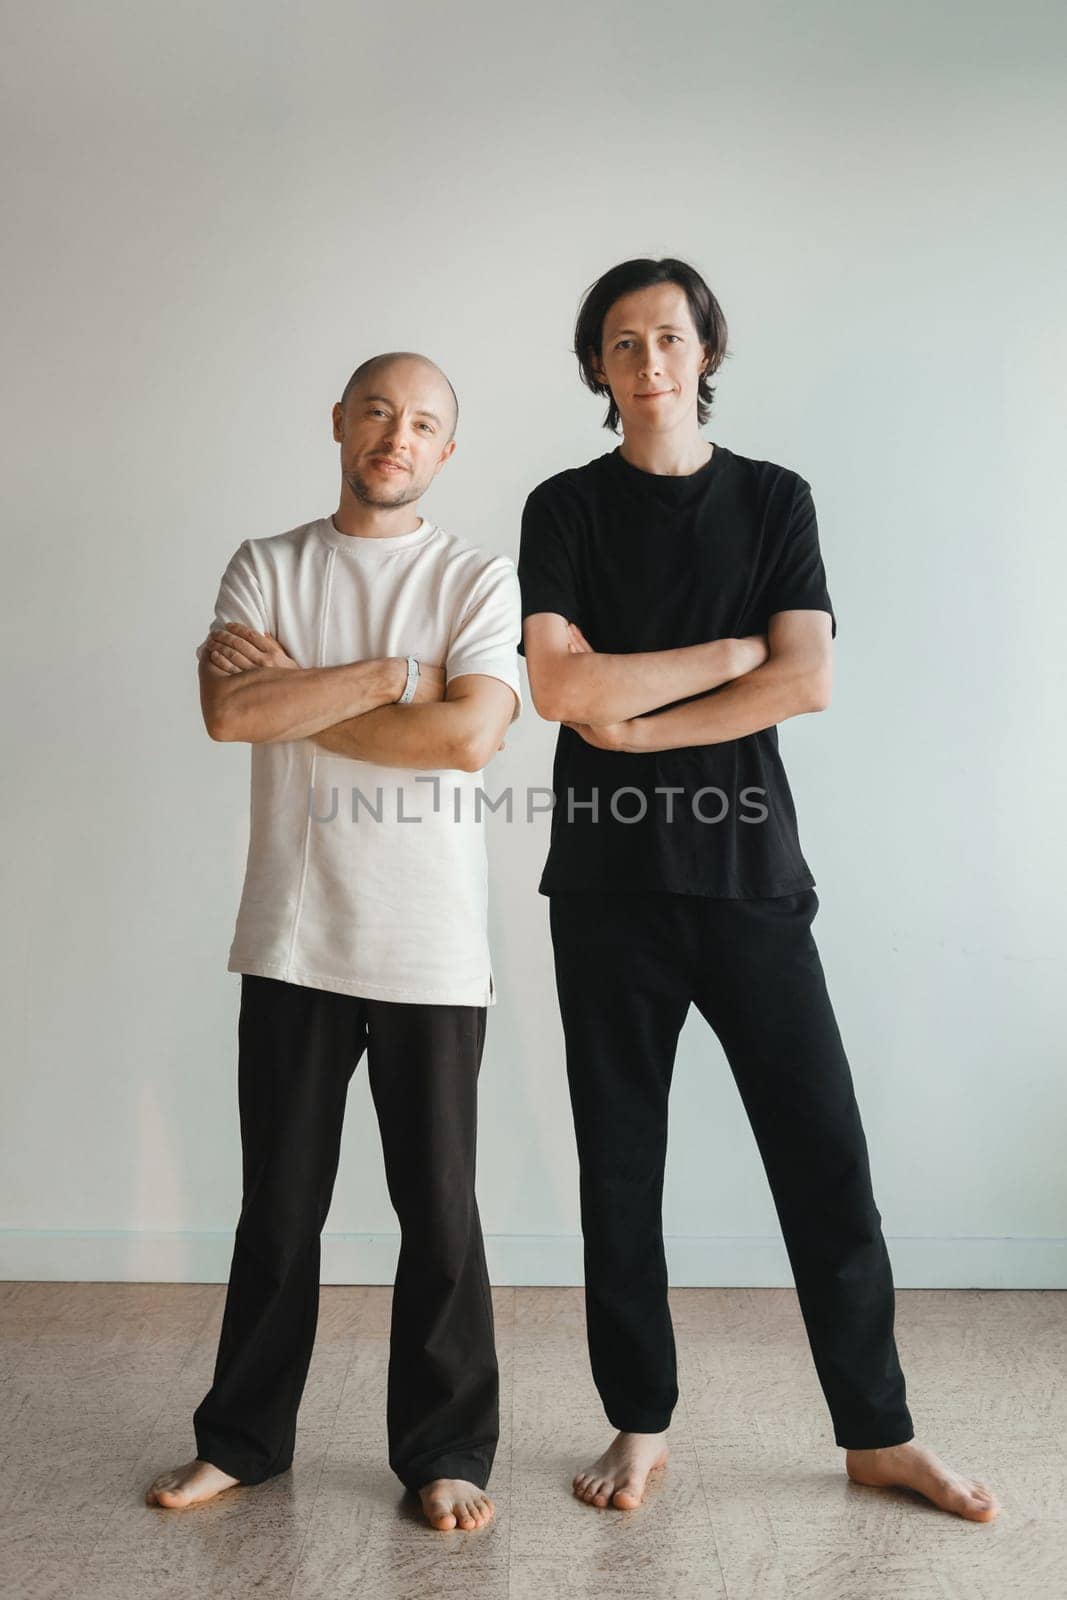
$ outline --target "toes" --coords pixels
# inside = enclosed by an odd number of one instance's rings
[[[455,1506],[460,1526],[466,1530],[480,1528],[490,1520],[494,1509],[491,1501],[483,1494],[475,1493]]]
[[[587,1504],[601,1508],[607,1507],[610,1503],[615,1487],[614,1480],[598,1476],[590,1472],[583,1472],[576,1475],[571,1485],[574,1495]]]
[[[975,1498],[968,1487],[953,1486],[951,1490],[945,1495],[945,1503],[957,1512],[963,1512],[969,1509],[974,1502]]]
[[[427,1515],[434,1527],[443,1530],[450,1530],[456,1526],[457,1520],[452,1507],[447,1501],[441,1500],[431,1501],[427,1508]]]
[[[620,1509],[633,1509],[641,1504],[641,1493],[640,1488],[632,1483],[628,1482],[618,1486],[613,1496],[613,1504]]]
[[[176,1489],[163,1489],[158,1492],[155,1498],[157,1503],[165,1508],[174,1509],[181,1509],[188,1505],[189,1501],[188,1495]]]
[[[477,1503],[477,1509],[480,1520],[480,1525],[483,1525],[492,1519],[494,1512],[494,1507],[492,1502],[485,1496],[481,1496]]]
[[[472,1531],[485,1525],[492,1517],[494,1509],[492,1501],[485,1494],[475,1491],[465,1496],[459,1493],[439,1495],[427,1499],[423,1504],[427,1519],[434,1528],[440,1531],[449,1531],[458,1528],[464,1531]]]
[[[986,1485],[976,1483],[971,1486],[971,1499],[974,1505],[984,1513],[992,1511],[995,1515],[999,1508],[995,1495]]]

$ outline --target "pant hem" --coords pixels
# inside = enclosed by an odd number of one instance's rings
[[[261,1462],[253,1462],[230,1452],[224,1447],[216,1447],[206,1440],[203,1445],[197,1440],[197,1458],[207,1462],[230,1476],[236,1477],[242,1485],[251,1486],[264,1482],[288,1470],[292,1465],[292,1457],[283,1465],[264,1468]]]
[[[849,1450],[861,1450],[885,1448],[911,1441],[914,1437],[913,1425],[909,1423],[896,1429],[868,1430],[860,1443],[859,1436],[842,1437],[839,1433],[835,1433],[835,1441],[839,1447]]]
[[[431,1465],[410,1471],[397,1467],[392,1468],[400,1480],[409,1490],[415,1493],[433,1481],[447,1478],[467,1481],[484,1490],[487,1486],[491,1471],[491,1464],[468,1457],[453,1456],[441,1458]]]
[[[605,1413],[610,1424],[621,1432],[657,1434],[667,1431],[670,1427],[672,1412],[660,1413],[625,1410],[605,1407]]]

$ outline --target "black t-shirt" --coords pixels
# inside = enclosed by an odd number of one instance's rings
[[[638,469],[616,450],[545,480],[528,496],[523,515],[519,564],[523,616],[550,611],[577,623],[594,650],[609,653],[651,652],[765,632],[773,612],[814,608],[834,615],[826,583],[810,486],[796,471],[715,445],[710,461],[689,476],[663,476]],[[729,899],[784,895],[815,885],[800,849],[795,810],[773,727],[728,742],[649,753],[605,752],[560,726],[554,761],[550,848],[539,892],[603,889],[661,890]]]

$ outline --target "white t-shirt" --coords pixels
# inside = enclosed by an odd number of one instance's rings
[[[307,738],[251,745],[251,830],[244,885],[227,971],[274,977],[313,988],[389,1001],[483,1006],[496,1004],[487,933],[486,805],[474,803],[480,787],[496,798],[480,773],[388,767],[334,754]],[[274,537],[244,540],[222,577],[211,629],[235,620],[275,636],[300,667],[332,666],[363,659],[411,654],[445,668],[447,680],[470,672],[498,677],[515,691],[517,718],[522,702],[516,652],[521,633],[521,602],[515,563],[507,556],[488,554],[424,519],[414,532],[383,538],[343,535],[329,515]]]

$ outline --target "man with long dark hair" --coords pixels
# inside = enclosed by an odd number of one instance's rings
[[[615,450],[540,483],[525,503],[519,564],[526,654],[534,703],[542,716],[561,723],[554,763],[551,845],[539,888],[547,897],[580,1168],[588,1337],[594,1378],[617,1439],[574,1480],[574,1492],[590,1506],[637,1506],[649,1473],[667,1461],[667,1431],[678,1393],[661,1219],[670,1084],[678,1034],[693,1002],[721,1040],[768,1175],[816,1368],[850,1478],[871,1485],[907,1485],[966,1519],[991,1520],[999,1509],[991,1491],[953,1471],[915,1440],[894,1335],[894,1286],[851,1077],[810,926],[819,908],[777,742],[777,723],[829,705],[836,620],[825,581],[811,487],[796,471],[707,442],[700,433],[714,398],[708,381],[726,356],[727,325],[718,302],[694,268],[672,259],[625,261],[587,291],[576,323],[575,350],[584,383],[610,401],[605,426],[623,435]]]

